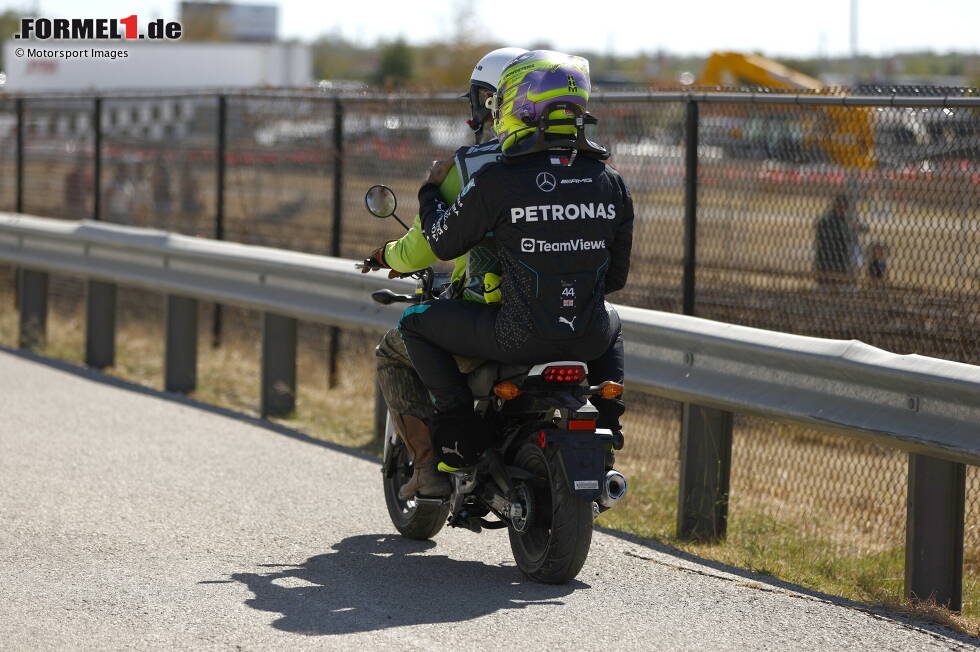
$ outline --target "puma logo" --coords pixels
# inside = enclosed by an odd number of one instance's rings
[[[457,456],[461,458],[463,457],[458,448],[458,441],[455,442],[455,448],[450,448],[443,446],[442,449],[443,454],[448,454],[453,453]]]
[[[563,323],[568,325],[574,333],[575,328],[574,326],[574,322],[577,318],[577,315],[570,320],[564,317],[559,317],[558,320],[559,324]]]

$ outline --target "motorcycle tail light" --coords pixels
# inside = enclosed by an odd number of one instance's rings
[[[521,390],[514,383],[507,381],[494,385],[493,392],[499,397],[505,400],[510,400],[516,398],[521,394]]]
[[[601,398],[608,399],[616,398],[622,395],[624,388],[622,384],[611,381],[607,381],[601,384],[598,394]]]
[[[586,372],[584,367],[575,365],[577,366],[552,366],[546,367],[543,373],[544,380],[549,383],[579,383],[586,377]]]
[[[568,420],[568,430],[576,431],[595,430],[596,426],[596,422],[591,420]]]

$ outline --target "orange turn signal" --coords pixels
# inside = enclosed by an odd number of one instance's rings
[[[621,396],[624,390],[624,386],[622,384],[611,381],[602,382],[598,393],[601,398],[608,399],[612,399]]]
[[[512,382],[507,381],[496,384],[493,389],[495,394],[499,397],[505,400],[510,400],[518,397],[521,393],[520,389]]]

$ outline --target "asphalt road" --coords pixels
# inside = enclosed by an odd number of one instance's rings
[[[225,648],[561,649],[941,649],[975,647],[978,641],[910,624],[732,569],[705,563],[610,534],[597,532],[590,557],[577,580],[562,587],[525,582],[513,563],[504,532],[443,531],[434,542],[413,542],[398,537],[386,517],[377,462],[250,418],[137,387],[59,363],[41,361],[0,349],[0,649]]]

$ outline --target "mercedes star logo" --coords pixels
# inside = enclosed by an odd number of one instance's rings
[[[556,187],[557,183],[555,177],[551,174],[547,172],[540,172],[536,178],[536,183],[539,189],[545,192],[551,192]]]

